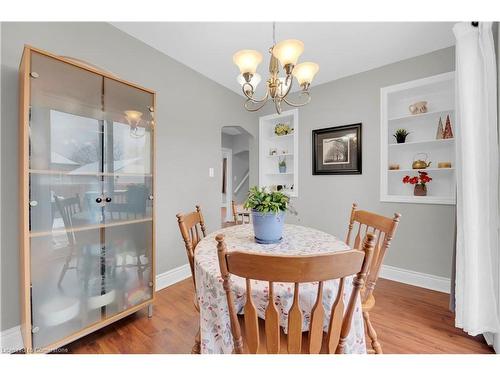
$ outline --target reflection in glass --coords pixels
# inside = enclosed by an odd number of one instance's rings
[[[152,177],[148,177],[139,175],[116,175],[113,177],[106,177],[104,180],[104,197],[109,200],[104,207],[105,216],[105,220],[107,224],[120,221],[125,221],[143,219],[151,219],[152,215],[152,207],[153,201],[149,199],[152,192]]]
[[[112,227],[106,229],[106,248],[114,253],[115,259],[115,266],[113,274],[114,288],[114,292],[117,298],[106,308],[106,315],[111,316],[125,310],[149,299],[152,297],[152,221],[144,222]]]

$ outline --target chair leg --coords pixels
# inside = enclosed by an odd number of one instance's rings
[[[369,314],[366,310],[364,313],[363,311],[363,316],[367,329],[368,337],[369,335],[371,341],[371,345],[376,355],[377,354],[383,354],[381,345],[380,344],[375,330],[372,324],[370,319]]]
[[[200,354],[201,352],[201,342],[200,329],[198,329],[198,331],[195,337],[195,343],[193,347],[192,348],[191,354]]]

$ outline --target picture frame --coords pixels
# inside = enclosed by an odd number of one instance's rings
[[[357,123],[353,124],[312,130],[312,175],[339,175],[362,174],[362,123]]]

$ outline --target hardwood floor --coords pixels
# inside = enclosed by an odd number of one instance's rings
[[[379,279],[376,291],[376,306],[371,314],[373,324],[379,336],[385,354],[394,353],[493,353],[492,349],[486,344],[482,336],[471,337],[455,327],[453,315],[448,309],[448,294],[428,290],[387,280]],[[146,311],[141,311],[66,346],[68,353],[190,353],[198,326],[198,315],[193,305],[193,286],[190,278],[158,292],[152,319],[148,319]]]

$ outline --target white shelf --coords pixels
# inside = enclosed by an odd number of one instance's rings
[[[270,158],[277,158],[285,156],[285,157],[289,156],[293,156],[295,154],[291,153],[287,153],[283,154],[269,155],[267,156]]]
[[[410,114],[396,117],[388,119],[389,122],[402,121],[406,120],[423,118],[428,117],[432,117],[435,115],[445,113],[453,113],[455,109],[445,109],[443,110],[437,110],[426,112],[427,113],[415,114],[416,115]]]
[[[274,135],[268,138],[273,140],[282,139],[288,139],[293,138],[294,134],[295,136],[295,130],[293,133],[285,135],[277,136],[279,135]]]
[[[440,116],[445,126],[445,117],[449,114],[453,131],[455,122],[454,83],[454,71],[418,80],[403,83],[387,87],[381,89],[381,139],[380,201],[387,202],[454,205],[456,201],[455,192],[456,179],[455,168],[436,168],[439,162],[450,162],[455,167],[455,139],[435,139]],[[432,163],[432,168],[419,169],[430,174],[433,180],[428,184],[428,195],[423,197],[413,195],[412,186],[402,183],[401,177],[405,174],[416,175],[419,170],[411,168],[412,162],[418,159],[422,159]],[[408,114],[408,106],[419,101],[428,101],[429,112],[415,115]],[[404,128],[410,133],[407,143],[396,143],[392,135],[398,127]],[[389,170],[389,164],[398,164],[404,168],[396,170]],[[426,155],[417,155],[421,153]]]
[[[402,169],[390,170],[389,168],[388,172],[393,173],[403,172],[406,173],[422,171],[429,172],[434,172],[449,171],[453,171],[456,169],[454,168],[426,168],[424,169]]]
[[[384,195],[380,198],[382,202],[387,202],[410,203],[416,203],[437,204],[453,205],[457,202],[454,196],[424,196],[402,195]]]
[[[265,116],[259,118],[259,186],[264,187],[274,187],[285,184],[289,188],[293,185],[293,190],[287,189],[286,193],[293,197],[298,196],[298,138],[299,134],[298,113],[298,109],[294,109],[280,113]],[[277,123],[286,123],[295,130],[290,134],[279,136],[275,135],[274,130]],[[278,163],[279,159],[286,160],[287,172],[283,173],[278,173]],[[269,154],[271,150],[276,150],[278,154],[272,155]]]
[[[435,145],[445,145],[454,143],[455,139],[454,138],[451,138],[447,139],[442,139],[426,140],[409,142],[401,143],[389,143],[389,147],[407,147],[414,146]]]

